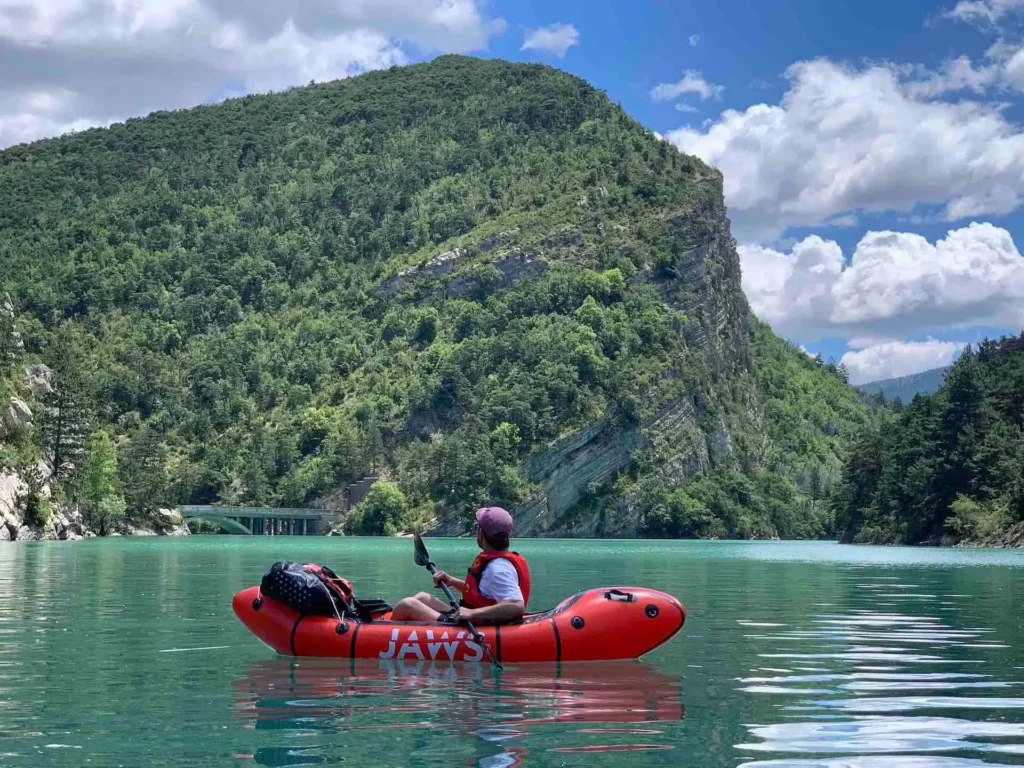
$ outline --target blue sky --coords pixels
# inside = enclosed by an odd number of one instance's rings
[[[299,5],[257,0],[0,0],[0,129],[1,146],[249,92],[263,92],[425,59],[449,52],[551,64],[587,79],[666,140],[723,170],[727,203],[744,271],[744,288],[754,310],[780,333],[810,350],[846,362],[855,382],[909,373],[950,362],[963,344],[1024,326],[1024,260],[1016,248],[1024,222],[1024,0],[862,0],[845,3],[817,0],[622,1],[618,2],[475,0],[306,0]]]

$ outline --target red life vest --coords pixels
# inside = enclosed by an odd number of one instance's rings
[[[512,563],[516,570],[518,576],[520,589],[523,595],[524,606],[528,603],[531,585],[529,569],[525,558],[517,552],[509,551],[499,552],[482,552],[475,558],[468,571],[460,603],[464,607],[474,609],[494,605],[498,602],[483,595],[480,591],[480,581],[486,568],[493,560],[503,558]]]

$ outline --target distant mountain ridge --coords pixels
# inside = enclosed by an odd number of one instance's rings
[[[909,403],[918,394],[929,394],[935,392],[942,386],[946,374],[952,366],[944,366],[901,377],[897,377],[859,385],[855,388],[867,394],[883,394],[887,402],[898,397],[905,403]]]

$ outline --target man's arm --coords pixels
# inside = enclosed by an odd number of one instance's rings
[[[525,603],[521,600],[504,600],[493,605],[475,609],[460,608],[458,616],[459,620],[502,622],[519,620],[525,614]]]

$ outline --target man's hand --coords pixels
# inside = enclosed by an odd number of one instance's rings
[[[443,571],[438,571],[433,574],[433,578],[434,588],[439,589],[443,583],[444,584],[454,588],[457,591],[461,592],[464,588],[464,581],[449,575]]]
[[[455,617],[456,621],[463,624],[472,621],[478,609],[473,609],[461,607]]]

